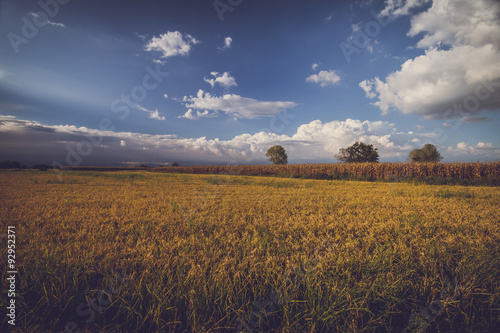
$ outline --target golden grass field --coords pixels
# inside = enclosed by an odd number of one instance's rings
[[[17,328],[22,331],[111,332],[234,332],[239,331],[314,332],[495,332],[500,323],[500,187],[474,187],[240,176],[175,174],[143,172],[67,172],[60,181],[52,171],[2,171],[0,175],[0,217],[4,236],[8,225],[16,225],[17,303]],[[7,249],[3,245],[1,258],[7,258]],[[9,326],[4,315],[1,328]],[[2,297],[2,309],[7,305],[7,299]]]

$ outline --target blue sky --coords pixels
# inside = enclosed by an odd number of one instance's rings
[[[168,164],[176,161],[182,164],[267,164],[265,153],[271,145],[280,144],[287,150],[290,163],[337,162],[333,155],[357,140],[377,146],[382,161],[404,161],[411,150],[429,143],[436,145],[446,161],[491,161],[500,159],[499,113],[500,107],[500,39],[499,4],[492,1],[441,0],[331,1],[259,1],[237,0],[193,1],[92,1],[72,0],[6,1],[0,3],[0,63],[0,159],[32,163],[87,165],[105,165]]]

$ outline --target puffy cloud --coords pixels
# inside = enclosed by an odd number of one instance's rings
[[[297,132],[291,138],[299,141],[314,142],[318,147],[313,154],[321,154],[322,157],[332,156],[338,153],[339,149],[350,145],[356,141],[362,141],[369,144],[372,144],[379,149],[379,153],[386,158],[407,155],[406,151],[414,146],[411,143],[411,139],[418,135],[412,133],[398,133],[395,129],[394,124],[383,121],[363,121],[352,119],[348,119],[344,121],[333,121],[326,123],[316,120],[298,127]],[[309,153],[305,151],[302,153],[307,156]]]
[[[463,0],[434,0],[432,7],[426,11],[414,16],[411,21],[411,28],[407,34],[412,37],[420,34],[424,35],[421,40],[417,43],[417,47],[426,48],[442,44],[454,46],[454,45],[463,44],[478,47],[490,44],[498,51],[500,46],[500,21],[499,16],[500,8],[500,4],[490,0],[477,0],[473,1]]]
[[[251,119],[263,117],[271,117],[275,114],[285,109],[292,108],[298,105],[294,102],[280,101],[260,101],[250,98],[241,97],[241,96],[233,94],[226,94],[220,97],[213,96],[206,92],[200,89],[197,94],[197,96],[184,96],[183,100],[186,104],[187,108],[217,111],[221,111],[236,118],[244,118]]]
[[[168,99],[168,97],[169,97],[167,93],[164,93],[163,95],[164,99]]]
[[[484,110],[498,110],[500,106],[500,51],[500,4],[487,0],[470,1],[466,0],[434,0],[432,6],[427,10],[413,17],[408,35],[413,36],[422,35],[416,46],[426,49],[424,54],[413,59],[408,60],[402,65],[400,70],[390,74],[383,80],[377,78],[362,81],[359,86],[365,91],[367,98],[378,98],[373,104],[381,109],[382,114],[387,114],[392,108],[408,115],[414,113],[424,115],[428,118],[434,119],[471,117]],[[408,14],[409,9],[421,5],[423,1],[389,1],[382,14],[395,16]]]
[[[431,49],[426,51],[424,55],[405,62],[400,70],[387,76],[384,83],[378,78],[363,81],[359,84],[365,91],[368,98],[378,97],[379,101],[372,103],[382,110],[383,114],[387,114],[392,107],[405,114],[416,113],[425,115],[429,118],[442,118],[445,112],[455,104],[462,104],[463,113],[474,113],[484,109],[494,109],[500,105],[499,83],[491,82],[490,77],[500,78],[500,54],[494,51],[490,44],[479,48],[464,45],[460,45],[448,50]]]
[[[192,109],[188,109],[184,115],[177,117],[180,118],[184,118],[192,120],[195,120],[201,118],[213,118],[218,117],[218,113],[216,112],[211,113],[207,110],[205,110],[202,112],[197,110],[195,113]]]
[[[315,74],[311,75],[306,78],[306,82],[309,82],[318,83],[323,87],[327,86],[328,85],[334,85],[340,82],[340,77],[337,73],[337,72],[333,70],[328,70],[330,71],[321,71],[317,74]]]
[[[465,143],[465,142],[461,142],[457,144],[456,149],[458,150],[471,151],[471,152],[476,150],[479,149],[492,149],[494,148],[492,144],[490,143],[488,143],[478,142],[478,144],[474,146],[471,146]],[[449,150],[453,150],[453,147],[449,147]]]
[[[149,117],[152,119],[161,120],[165,120],[165,116],[160,116],[159,113],[158,109],[155,110],[150,112]]]
[[[319,64],[317,63],[313,63],[311,67],[313,69],[311,70],[316,70],[319,66]]]
[[[419,7],[425,4],[430,2],[432,0],[386,0],[386,7],[381,11],[380,16],[395,18],[404,15],[408,15],[412,9]]]
[[[232,38],[228,36],[229,37],[225,37],[224,42],[224,46],[220,48],[221,50],[228,49],[231,47],[232,43]]]
[[[224,42],[224,46],[218,47],[219,52],[220,51],[223,51],[228,49],[231,48],[232,42],[233,41],[231,37],[227,36],[229,37],[225,37]]]
[[[373,88],[374,84],[373,81],[372,81],[365,80],[361,82],[360,81],[359,86],[365,91],[366,97],[370,98],[374,98],[376,97],[376,93],[373,90],[375,89]]]
[[[210,79],[204,78],[204,81],[210,84],[213,88],[215,84],[216,83],[220,84],[223,87],[227,89],[233,86],[237,86],[237,84],[235,80],[228,72],[224,72],[220,77],[217,72],[211,72],[211,75],[215,77],[215,79]]]
[[[456,147],[450,146],[447,148],[446,155],[448,156],[448,160],[459,159],[465,155],[469,157],[469,161],[473,155],[475,160],[481,159],[482,160],[491,160],[500,158],[500,148],[496,147],[491,143],[478,142],[476,145],[470,145],[464,142],[459,142]]]
[[[181,55],[186,55],[190,52],[192,45],[198,44],[200,42],[188,34],[182,34],[178,31],[170,32],[170,31],[162,35],[161,33],[159,37],[154,37],[149,40],[145,47],[145,51],[158,51],[162,53],[162,58],[167,58],[172,56]]]
[[[164,116],[160,116],[159,113],[158,109],[154,110],[149,110],[145,108],[138,104],[136,104],[136,108],[142,111],[149,113],[149,117],[152,119],[161,120],[165,120],[165,118]]]
[[[126,141],[124,140],[120,140],[120,146],[125,147],[126,147]]]
[[[478,148],[485,148],[489,149],[494,148],[492,144],[491,143],[487,143],[479,142],[477,145]]]

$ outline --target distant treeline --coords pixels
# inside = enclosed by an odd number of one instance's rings
[[[146,165],[139,167],[117,167],[95,166],[66,166],[56,167],[55,169],[59,169],[63,171],[119,171],[150,170]],[[45,164],[35,164],[30,167],[23,165],[16,161],[4,161],[0,163],[0,169],[35,169],[45,171],[54,169],[53,166]]]
[[[140,167],[116,167],[96,166],[61,166],[59,169],[62,171],[136,171],[149,170],[151,169],[146,166]]]
[[[176,173],[211,174],[225,174],[242,175],[265,176],[272,175],[286,177],[313,179],[379,180],[388,181],[425,180],[431,183],[446,183],[446,178],[451,183],[461,183],[468,184],[468,181],[485,181],[489,184],[497,186],[500,181],[500,162],[475,162],[471,163],[354,163],[320,164],[271,165],[215,166],[198,166],[166,167],[150,168],[150,171]],[[466,182],[456,182],[461,179]]]
[[[28,168],[41,170],[45,171],[52,168],[52,166],[45,164],[35,164],[30,167],[23,165],[16,161],[2,161],[4,162],[0,162],[0,169],[28,169]]]
[[[2,161],[4,162],[0,162],[0,169],[17,169],[26,168],[26,166],[22,166],[19,162],[15,161]]]

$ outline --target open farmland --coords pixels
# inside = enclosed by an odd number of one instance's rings
[[[447,186],[255,177],[239,175],[203,175],[139,172],[66,172],[61,182],[53,172],[0,172],[0,214],[3,235],[9,226],[16,226],[17,302],[17,327],[23,330],[56,331],[124,331],[199,332],[244,331],[337,332],[494,331],[500,324],[500,187]],[[7,298],[2,298],[2,308],[7,306]],[[1,323],[4,328],[8,319],[4,316]],[[1,279],[8,277],[4,268]],[[8,256],[2,247],[3,259]]]

